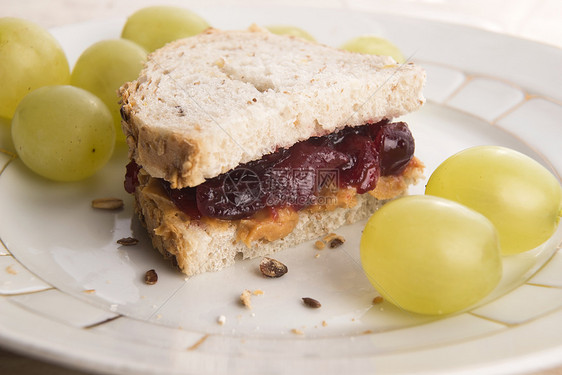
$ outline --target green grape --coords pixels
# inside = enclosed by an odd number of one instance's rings
[[[365,272],[372,284],[385,299],[402,309],[412,312],[424,314],[446,314],[456,312],[471,306],[488,294],[499,282],[502,272],[502,266],[497,233],[492,223],[482,215],[455,202],[436,197],[420,195],[401,198],[386,204],[371,216],[365,227],[360,244],[361,261]]]
[[[192,36],[198,34],[208,28],[209,24],[202,18],[193,12],[183,8],[170,6],[151,6],[139,10],[129,17],[122,31],[122,38],[131,40],[144,47],[147,51],[151,52],[165,45],[165,44],[178,39]]]
[[[7,17],[0,19],[0,80],[2,88],[0,92],[0,117],[11,118],[18,104],[26,94],[42,86],[58,84],[67,84],[69,80],[69,66],[65,55],[60,45],[48,31],[33,23],[25,20]]]
[[[111,111],[116,131],[116,137],[118,141],[125,141],[125,137],[121,129],[121,121],[118,91],[119,87],[126,82],[137,78],[146,60],[147,52],[141,47],[135,43],[124,39],[114,39],[101,41],[87,48],[80,56],[73,69],[71,76],[71,84],[89,91],[99,97]]]
[[[272,33],[279,35],[287,35],[299,37],[313,42],[317,41],[313,36],[306,31],[300,28],[293,26],[272,25],[274,26],[267,26],[266,28]]]
[[[426,187],[426,194],[438,196],[459,202],[483,214],[495,225],[498,231],[503,254],[514,254],[535,248],[549,238],[556,231],[562,207],[562,192],[558,180],[536,161],[514,150],[497,146],[478,146],[461,151],[444,161],[432,174]]]
[[[379,37],[367,35],[353,38],[340,47],[342,49],[354,52],[369,54],[391,56],[397,62],[402,64],[405,60],[403,55],[399,48],[387,40]]]
[[[112,154],[115,141],[115,132],[111,115],[104,103],[94,95],[85,90],[72,86],[60,85],[40,88],[27,95],[19,104],[12,120],[12,137],[16,151],[25,165],[38,174],[50,179],[60,181],[76,181],[91,176],[107,162]]]

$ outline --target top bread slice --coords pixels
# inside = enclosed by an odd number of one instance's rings
[[[340,50],[294,37],[276,35],[253,25],[248,30],[236,31],[209,30],[197,36],[173,42],[151,54],[138,79],[121,87],[123,124],[131,157],[152,176],[165,179],[175,188],[195,186],[235,167],[306,139],[331,133],[346,126],[356,126],[393,118],[418,109],[424,102],[422,91],[425,80],[425,71],[411,63],[399,65],[390,57],[366,55]]]

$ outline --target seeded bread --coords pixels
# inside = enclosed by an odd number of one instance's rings
[[[371,194],[356,195],[356,205],[349,207],[318,211],[306,209],[298,212],[298,222],[292,232],[283,238],[273,241],[257,241],[248,246],[239,240],[237,233],[239,221],[205,220],[192,220],[175,206],[164,191],[160,182],[148,176],[141,178],[141,185],[135,190],[135,209],[142,223],[148,230],[154,247],[167,258],[173,261],[182,272],[189,276],[212,271],[217,271],[232,264],[237,260],[266,256],[327,234],[346,224],[351,224],[368,217],[388,200],[405,194],[409,185],[417,182],[423,175],[423,164],[416,159],[402,175],[381,179],[380,184],[385,185],[380,193],[383,198],[379,199]]]
[[[197,185],[239,165],[311,137],[330,133],[345,126],[356,126],[386,118],[390,119],[418,109],[424,102],[422,90],[425,79],[424,71],[413,64],[398,65],[392,58],[353,53],[306,41],[298,38],[275,35],[255,26],[243,31],[221,31],[213,28],[197,36],[173,42],[151,54],[139,78],[121,87],[123,124],[131,157],[152,176],[165,179],[175,188]]]

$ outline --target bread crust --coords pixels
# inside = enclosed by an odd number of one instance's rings
[[[122,98],[123,129],[126,135],[130,156],[152,176],[167,180],[173,188],[195,186],[243,163],[255,160],[282,147],[289,147],[299,141],[333,132],[346,126],[357,126],[387,118],[391,119],[418,109],[424,102],[422,91],[426,72],[412,64],[398,65],[389,57],[363,55],[340,50],[293,37],[277,36],[255,26],[243,31],[222,31],[213,29],[194,37],[173,42],[152,54],[138,79],[123,86],[120,90]]]

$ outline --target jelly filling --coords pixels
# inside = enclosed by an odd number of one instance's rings
[[[189,187],[181,189],[171,189],[168,182],[161,180],[165,191],[179,209],[195,219],[205,216],[221,219],[232,220],[246,218],[266,207],[289,207],[299,210],[318,203],[321,198],[338,189],[352,187],[356,189],[357,193],[362,194],[374,189],[380,176],[397,175],[401,173],[413,157],[415,145],[412,135],[405,122],[389,122],[385,120],[380,122],[356,127],[347,127],[337,132],[324,136],[311,138],[297,143],[288,149],[281,149],[258,160],[243,164],[228,172],[206,181],[196,187]],[[125,182],[125,190],[132,194],[138,184],[137,174],[140,168],[133,160],[127,167]]]

